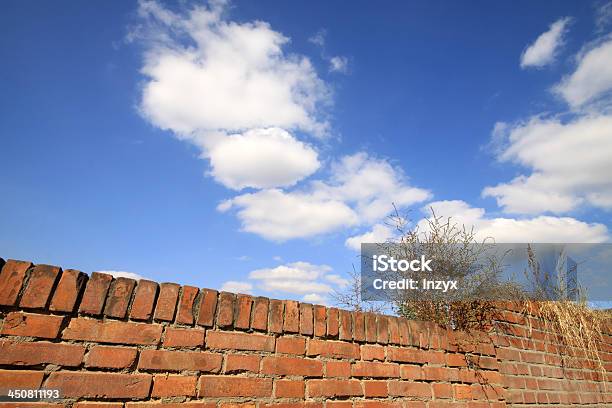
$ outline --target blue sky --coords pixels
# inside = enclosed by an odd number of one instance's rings
[[[430,1],[343,4],[331,2],[242,2],[223,3],[89,2],[35,3],[5,2],[0,19],[0,152],[0,256],[90,271],[127,271],[152,279],[326,303],[356,262],[359,242],[392,239],[393,232],[383,224],[394,203],[417,224],[428,206],[501,242],[610,242],[612,200],[612,39],[612,3],[573,1],[444,2]]]

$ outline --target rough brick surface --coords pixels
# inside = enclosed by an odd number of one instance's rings
[[[137,354],[137,348],[104,346],[94,346],[89,352],[86,358],[85,365],[89,367],[107,368],[116,369],[122,369],[131,367],[135,362]]]
[[[179,328],[167,327],[165,333],[163,343],[163,347],[198,347],[203,345],[205,333],[204,329],[195,329]]]
[[[152,315],[158,290],[158,285],[154,282],[146,280],[140,280],[137,285],[133,302],[130,313],[130,318],[136,320],[149,320]]]
[[[154,316],[155,320],[169,321],[173,320],[177,304],[180,286],[172,283],[161,283]]]
[[[75,309],[77,299],[83,288],[87,280],[87,275],[82,272],[73,269],[63,270],[57,287],[55,291],[49,308],[51,311],[62,312],[73,312]]]
[[[27,271],[30,267],[32,263],[22,261],[12,260],[8,260],[1,269],[0,274],[0,305],[12,306],[16,304],[18,295],[22,287]]]
[[[272,394],[272,380],[268,378],[252,378],[225,376],[200,376],[199,397],[247,397],[251,398],[262,397],[270,397]]]
[[[194,322],[194,317],[193,310],[195,301],[199,291],[199,289],[195,287],[189,286],[183,286],[182,291],[181,297],[180,299],[177,313],[176,322],[181,324],[192,325]]]
[[[151,383],[151,375],[145,374],[128,374],[96,372],[52,372],[46,382],[45,387],[49,389],[61,389],[63,396],[68,397],[118,398],[143,398],[148,396]]]
[[[62,338],[66,340],[76,340],[91,341],[103,343],[130,344],[155,345],[159,343],[161,336],[162,326],[155,324],[149,324],[115,321],[110,321],[102,322],[97,320],[84,318],[77,318],[71,320],[68,327],[64,330]]]
[[[80,345],[52,343],[50,342],[24,342],[4,340],[0,340],[0,365],[31,366],[48,363],[60,366],[65,366],[72,367],[79,366],[83,359],[85,348]]]
[[[16,312],[11,312],[4,320],[0,334],[5,335],[22,336],[46,338],[51,339],[57,337],[64,318],[60,316],[43,315],[30,313]]]
[[[201,289],[201,297],[197,323],[200,325],[210,327],[214,325],[214,321],[216,312],[218,292],[210,289]]]
[[[80,304],[79,311],[82,313],[92,315],[97,315],[101,314],[105,302],[106,296],[112,280],[112,275],[94,272],[88,281]]]
[[[20,307],[27,308],[44,308],[50,298],[53,287],[60,273],[60,268],[48,265],[36,265],[30,273],[30,277],[20,302]]]
[[[136,284],[136,280],[121,277],[114,280],[111,284],[106,302],[104,313],[106,316],[118,318],[125,318],[133,290]]]
[[[222,361],[222,355],[213,353],[178,351],[143,350],[140,355],[138,364],[138,368],[142,370],[177,371],[189,370],[193,371],[210,372],[220,372]]]

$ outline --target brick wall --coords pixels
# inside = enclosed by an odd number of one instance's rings
[[[608,372],[603,372],[585,358],[577,364],[565,365],[553,333],[546,333],[538,322],[511,310],[505,311],[496,331],[467,333],[450,331],[429,323],[373,314],[353,312],[302,303],[247,296],[175,284],[117,278],[98,273],[88,275],[75,270],[11,260],[0,264],[0,389],[61,389],[62,399],[52,404],[26,403],[5,406],[67,406],[101,408],[187,407],[216,408],[485,408],[553,406],[612,407],[612,393],[603,385],[612,378],[612,338],[608,327],[601,357]]]

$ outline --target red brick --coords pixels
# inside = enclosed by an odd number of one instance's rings
[[[51,294],[54,285],[61,270],[57,267],[49,265],[37,265],[31,270],[28,282],[19,305],[24,308],[43,308],[46,306]]]
[[[0,390],[17,389],[36,389],[40,388],[43,380],[44,372],[42,371],[7,370],[0,370]]]
[[[389,335],[389,344],[400,344],[400,338],[399,327],[398,318],[393,316],[389,316],[388,318],[387,316],[388,321]]]
[[[385,349],[383,346],[373,345],[361,345],[361,360],[376,360],[383,361],[385,358]]]
[[[81,313],[93,315],[101,315],[108,290],[113,277],[111,275],[97,272],[93,272],[87,283],[81,303],[80,301],[79,312]]]
[[[85,366],[89,367],[123,369],[131,367],[136,360],[137,352],[135,348],[102,346],[94,346],[88,354],[85,362]]]
[[[341,397],[362,396],[364,395],[360,381],[356,380],[346,380],[324,379],[319,380],[308,380],[306,384],[307,390],[307,395],[309,398],[318,397]]]
[[[326,400],[325,405],[326,408],[353,408],[353,402],[350,400],[345,401],[339,400]]]
[[[325,364],[325,377],[351,377],[351,363],[344,361],[326,361]]]
[[[217,303],[218,292],[214,290],[208,289],[201,289],[201,297],[198,315],[197,324],[202,326],[211,327],[214,325]]]
[[[351,312],[344,310],[339,310],[339,340],[352,340],[353,336],[352,319]]]
[[[118,318],[125,318],[133,290],[136,284],[136,280],[123,277],[119,277],[112,282],[110,287],[105,306],[104,313],[106,316]]]
[[[392,361],[398,362],[417,363],[423,363],[427,362],[427,357],[423,351],[416,349],[403,348],[391,347],[387,347],[387,358]]]
[[[25,366],[44,364],[53,364],[61,366],[79,366],[82,360],[85,350],[83,346],[78,345],[64,344],[45,342],[16,342],[5,340],[0,340],[0,364],[4,365]]]
[[[266,335],[249,333],[211,331],[209,330],[206,335],[206,347],[210,349],[226,349],[241,350],[264,351],[274,352],[275,341],[274,337]]]
[[[390,396],[403,396],[412,397],[427,398],[431,398],[432,394],[431,385],[427,383],[420,383],[409,381],[390,381],[388,384]]]
[[[439,381],[459,381],[459,371],[455,368],[437,367],[423,366],[423,372],[424,378],[428,380]]]
[[[114,398],[143,398],[148,397],[151,383],[151,375],[145,374],[127,374],[95,372],[52,372],[44,385],[46,389],[60,389],[64,397],[69,397]]]
[[[288,380],[276,380],[275,385],[275,398],[304,398],[305,386],[304,381]]]
[[[304,335],[312,335],[314,331],[313,310],[312,304],[300,303],[300,333]]]
[[[168,371],[180,371],[187,370],[209,372],[220,372],[222,360],[222,355],[213,353],[178,351],[152,350],[142,350],[140,356],[138,364],[138,369],[144,369]]]
[[[365,316],[363,312],[352,312],[353,320],[353,337],[355,341],[366,341],[365,330]]]
[[[355,377],[389,378],[400,378],[400,368],[398,364],[389,363],[373,362],[355,362],[352,367],[352,376]]]
[[[136,289],[133,303],[131,307],[130,318],[136,320],[149,320],[152,315],[158,290],[158,284],[148,280],[141,280],[138,281]]]
[[[314,335],[318,337],[324,337],[326,334],[326,319],[327,311],[325,306],[319,305],[314,305]]]
[[[204,345],[205,329],[190,329],[167,327],[165,333],[163,343],[163,347],[198,347]]]
[[[253,308],[253,316],[251,324],[251,329],[262,331],[266,331],[268,326],[268,317],[269,299],[262,297],[258,297],[254,299]]]
[[[284,306],[283,302],[279,300],[271,299],[269,307],[269,331],[273,333],[282,333],[283,324]]]
[[[162,330],[162,326],[157,324],[151,324],[115,321],[103,321],[85,318],[73,318],[63,333],[62,338],[68,340],[76,340],[91,341],[103,343],[130,344],[153,345],[159,344]]]
[[[153,379],[153,388],[151,393],[151,397],[166,397],[189,396],[195,396],[196,390],[197,377],[193,376],[159,374],[161,375],[155,375]]]
[[[453,389],[451,384],[445,383],[434,383],[433,382],[432,387],[434,398],[439,399],[453,398]]]
[[[455,397],[457,399],[472,399],[472,389],[470,385],[462,384],[456,384],[454,385]]]
[[[84,273],[73,269],[63,270],[58,284],[53,294],[52,300],[49,308],[51,311],[66,312],[72,313],[75,309],[77,299],[87,280],[87,275]]]
[[[287,336],[277,338],[276,343],[276,353],[294,354],[299,355],[304,355],[305,351],[306,339],[299,337],[285,337]]]
[[[466,367],[467,365],[465,355],[461,354],[454,354],[450,353],[446,355],[447,366],[452,367]]]
[[[251,355],[228,354],[226,356],[225,373],[230,373],[246,371],[256,373],[258,373],[261,359],[261,356],[250,354]]]
[[[299,305],[297,301],[286,300],[288,301],[284,301],[284,305],[285,313],[284,315],[283,332],[296,333],[299,331]]]
[[[389,341],[388,318],[387,316],[377,315],[377,342],[381,344],[387,344]]]
[[[7,335],[48,338],[56,338],[59,333],[61,325],[64,319],[62,316],[43,315],[20,312],[10,312],[4,320],[0,334]]]
[[[198,397],[247,397],[251,398],[264,397],[272,397],[272,380],[268,378],[255,378],[224,376],[201,376],[199,382],[200,383]]]
[[[337,308],[328,308],[327,311],[327,337],[337,337],[339,333],[339,312]]]
[[[386,381],[374,380],[373,380],[363,382],[365,395],[366,398],[371,397],[388,397],[388,389]]]
[[[0,273],[0,305],[13,306],[16,304],[17,298],[22,286],[27,270],[31,267],[32,263],[9,259],[4,265]]]
[[[282,357],[270,356],[263,358],[262,368],[261,372],[264,374],[291,375],[298,375],[310,377],[319,377],[323,375],[323,366],[321,361],[315,360],[305,359],[297,357]]]
[[[176,323],[190,325],[194,324],[194,314],[193,316],[194,303],[200,289],[190,286],[182,286],[182,292],[178,306],[177,316],[176,319]]]
[[[312,356],[320,355],[325,357],[358,359],[360,355],[359,344],[337,341],[333,341],[313,339],[309,339],[307,347],[307,355]]]
[[[180,286],[173,283],[161,283],[154,315],[154,319],[165,321],[173,321],[178,299]]]
[[[377,330],[376,315],[372,313],[365,313],[365,337],[367,342],[371,343],[377,341]]]
[[[233,326],[234,312],[235,295],[231,293],[225,292],[221,292],[219,295],[219,300],[217,320],[217,325],[222,328],[229,328]]]
[[[405,346],[409,345],[410,343],[410,334],[409,327],[407,319],[401,317],[397,319],[398,321],[400,340],[400,345]]]
[[[187,402],[126,402],[125,408],[216,408],[217,406],[216,402],[191,401]]]
[[[243,294],[239,294],[236,298],[236,305],[235,312],[234,327],[240,329],[248,329],[250,325],[251,312],[253,300],[252,296]]]
[[[76,402],[73,406],[73,408],[123,408],[123,403],[121,402],[97,402],[86,401],[82,402]]]
[[[424,379],[422,367],[417,365],[407,365],[403,364],[405,365],[401,365],[400,373],[402,379],[416,380],[420,380]]]

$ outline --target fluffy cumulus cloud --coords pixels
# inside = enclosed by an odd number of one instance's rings
[[[296,298],[306,301],[317,303],[326,303],[329,296],[334,290],[342,288],[348,285],[348,281],[337,274],[332,273],[332,268],[326,265],[317,265],[302,261],[298,261],[270,268],[264,268],[251,271],[248,276],[248,282],[226,282],[223,290],[238,291],[230,289],[241,289],[245,293],[244,287],[249,290],[256,289],[269,295]]]
[[[310,146],[298,140],[281,128],[269,128],[267,129],[255,129],[222,138],[210,148],[209,153],[211,164],[211,173],[215,179],[224,185],[233,189],[239,190],[246,187],[261,188],[284,187],[293,185],[300,180],[310,175],[320,167],[316,151]]]
[[[221,291],[225,291],[235,293],[252,294],[253,285],[249,282],[237,281],[227,281],[221,286]]]
[[[262,21],[240,23],[226,19],[227,1],[213,1],[207,6],[195,6],[183,13],[175,13],[154,1],[142,0],[139,6],[140,23],[130,32],[130,37],[145,47],[142,71],[144,79],[139,109],[146,119],[159,128],[172,131],[179,139],[192,143],[202,151],[202,158],[211,160],[212,167],[210,173],[217,181],[232,189],[247,187],[265,188],[287,186],[309,175],[318,168],[317,155],[313,148],[300,142],[289,132],[300,131],[316,137],[326,136],[329,127],[324,111],[331,102],[330,88],[321,80],[307,57],[284,52],[289,39]]]
[[[541,68],[553,62],[560,47],[563,43],[566,30],[570,20],[569,18],[561,18],[550,25],[549,30],[540,35],[534,42],[526,48],[521,57],[520,64],[522,68],[531,67]]]
[[[243,230],[255,233],[267,239],[278,241],[314,236],[353,226],[373,225],[390,214],[394,205],[400,209],[428,199],[431,195],[429,191],[411,186],[402,172],[385,160],[373,158],[364,153],[343,157],[331,166],[330,176],[326,179],[312,181],[307,188],[290,191],[271,189],[240,195],[220,204],[219,210],[224,211],[234,208],[242,224]]]
[[[502,243],[532,242],[537,243],[562,243],[571,242],[598,243],[610,241],[610,237],[606,226],[598,223],[586,223],[570,217],[539,216],[524,219],[497,217],[488,217],[484,209],[472,207],[463,200],[430,202],[422,211],[427,215],[432,207],[437,216],[452,217],[453,221],[464,225],[469,228],[473,226],[479,240],[493,238],[495,242]],[[423,220],[418,223],[421,230],[427,229],[427,220]]]
[[[385,224],[376,224],[369,230],[363,233],[358,235],[352,236],[346,239],[345,244],[347,247],[356,251],[360,251],[362,243],[379,243],[386,242],[390,240],[395,237],[395,231],[389,226]]]
[[[558,118],[547,118],[535,117],[524,123],[506,127],[506,145],[500,151],[498,156],[499,160],[518,164],[529,169],[531,174],[519,176],[509,182],[483,189],[483,196],[495,197],[498,203],[505,211],[513,213],[533,214],[546,212],[563,213],[575,209],[582,204],[586,204],[605,209],[612,209],[612,115],[594,114],[578,117],[564,123]]]
[[[607,98],[609,103],[610,90],[612,92],[612,39],[608,38],[606,41],[599,42],[594,46],[589,47],[586,51],[582,51],[577,58],[577,66],[574,72],[563,79],[554,89],[574,110],[592,102],[600,102],[603,97]]]

